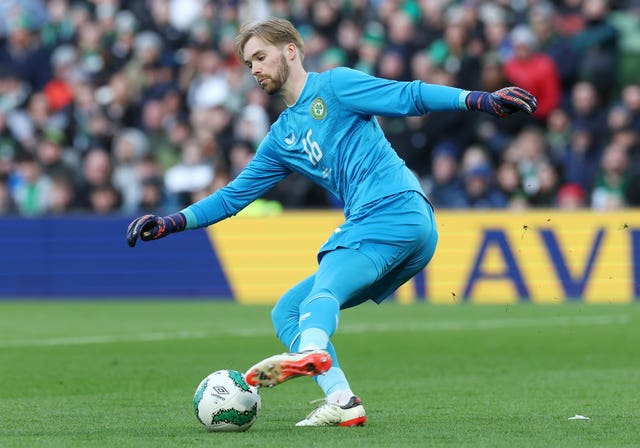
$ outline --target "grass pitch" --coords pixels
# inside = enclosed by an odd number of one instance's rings
[[[321,396],[320,389],[305,377],[262,392],[263,406],[259,420],[245,433],[207,433],[195,419],[191,399],[200,380],[216,369],[231,368],[243,371],[262,357],[283,351],[270,326],[269,307],[243,307],[232,303],[168,301],[118,302],[29,302],[0,302],[0,447],[410,447],[441,446],[464,447],[610,447],[640,446],[640,308],[636,305],[518,305],[502,306],[365,305],[344,312],[334,340],[353,388],[364,401],[369,418],[364,428],[296,428],[292,425],[312,409],[308,402]],[[579,413],[590,420],[568,420]]]

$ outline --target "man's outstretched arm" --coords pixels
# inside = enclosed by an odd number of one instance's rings
[[[127,242],[130,247],[134,247],[138,239],[148,241],[162,238],[173,233],[189,229],[203,228],[234,215],[258,198],[279,181],[288,175],[290,171],[274,159],[259,152],[237,178],[219,190],[176,213],[163,217],[151,214],[141,216],[133,220],[127,228]],[[265,148],[264,152],[268,152],[268,138],[263,141]]]
[[[485,112],[501,117],[520,111],[530,114],[537,109],[537,100],[532,94],[518,87],[508,87],[494,92],[470,91],[444,85],[430,84],[419,81],[403,82],[374,77],[356,70],[345,68],[340,68],[333,71],[331,85],[336,96],[344,106],[356,112],[370,115],[393,116],[411,116],[422,115],[432,111],[468,110]]]

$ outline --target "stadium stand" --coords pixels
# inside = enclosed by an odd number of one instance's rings
[[[240,23],[273,15],[290,18],[305,38],[305,65],[316,72],[344,64],[381,77],[450,85],[471,90],[491,90],[517,83],[539,96],[539,111],[532,117],[521,114],[499,120],[485,114],[433,113],[425,117],[379,118],[390,140],[440,208],[511,208],[560,207],[610,210],[640,205],[640,36],[640,0],[483,1],[479,0],[310,1],[112,0],[12,0],[0,2],[0,215],[39,216],[83,214],[130,215],[182,207],[226,184],[247,162],[284,104],[263,94],[233,52],[233,38]],[[336,207],[339,201],[295,174],[264,196],[288,209]]]

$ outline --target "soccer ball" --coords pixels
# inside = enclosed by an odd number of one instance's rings
[[[261,398],[256,387],[247,384],[243,374],[234,370],[226,369],[213,372],[201,381],[195,392],[193,404],[196,417],[208,430],[213,431],[238,432],[247,430],[257,419],[261,406]]]

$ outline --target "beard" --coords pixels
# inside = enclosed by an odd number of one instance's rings
[[[261,87],[267,94],[272,95],[278,93],[281,89],[284,84],[288,79],[290,70],[287,64],[285,56],[281,54],[280,62],[277,67],[276,74],[272,77],[267,78],[266,82]]]

